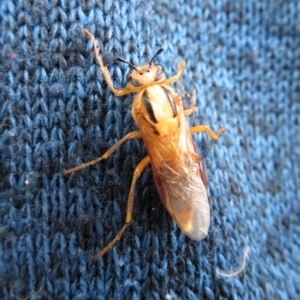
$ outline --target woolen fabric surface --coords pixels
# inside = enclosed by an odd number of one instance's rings
[[[93,1],[4,1],[0,2],[0,54],[1,128],[0,275],[0,299],[139,299],[300,299],[300,204],[299,200],[300,156],[300,6],[299,1]],[[177,72],[177,62],[187,60],[183,83],[187,91],[196,88],[198,113],[189,117],[191,125],[206,124],[216,131],[222,126],[228,129],[215,143],[205,133],[193,135],[206,170],[212,222],[208,235],[202,242],[195,242],[184,235],[166,212],[156,190],[151,169],[147,168],[137,183],[132,223],[112,249],[95,263],[91,257],[105,246],[124,224],[127,198],[134,168],[146,153],[141,139],[127,141],[107,160],[68,176],[63,176],[63,170],[97,158],[130,131],[137,130],[130,113],[133,95],[116,98],[108,88],[96,62],[91,41],[81,32],[86,27],[96,36],[116,88],[125,86],[129,66],[115,61],[115,57],[120,56],[138,66],[147,62],[160,46],[166,49],[154,61],[162,65],[168,78]],[[189,99],[184,99],[185,106],[189,107]]]

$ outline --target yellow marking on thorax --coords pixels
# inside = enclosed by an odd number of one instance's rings
[[[154,114],[155,117],[158,122],[162,120],[168,119],[173,117],[174,114],[173,109],[164,89],[162,87],[158,85],[153,85],[155,86],[151,86],[146,89],[147,94],[147,98],[148,98],[152,106]]]

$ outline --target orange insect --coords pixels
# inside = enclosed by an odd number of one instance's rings
[[[160,48],[152,59],[144,65],[137,67],[119,57],[118,60],[129,64],[132,69],[127,76],[128,86],[117,91],[114,87],[108,69],[104,66],[96,39],[87,29],[83,31],[92,40],[97,61],[109,88],[117,97],[131,93],[136,93],[132,106],[131,113],[140,131],[131,132],[115,144],[102,157],[68,170],[64,170],[64,174],[68,174],[95,164],[100,161],[109,157],[121,144],[130,139],[137,138],[142,138],[146,146],[149,155],[144,158],[137,166],[134,172],[129,194],[127,206],[127,211],[125,223],[113,240],[94,256],[94,260],[101,257],[110,249],[121,236],[131,221],[134,196],[134,190],[136,182],[147,165],[151,163],[157,188],[163,203],[169,213],[184,233],[194,240],[202,240],[207,235],[210,221],[210,213],[207,195],[207,184],[203,167],[192,138],[191,133],[206,132],[211,139],[217,140],[225,128],[221,128],[215,133],[206,125],[200,125],[189,128],[186,117],[196,110],[192,103],[191,108],[184,110],[181,98],[170,85],[182,78],[185,64],[182,60],[178,65],[178,72],[174,77],[166,78],[162,66],[153,63],[154,58],[164,50]]]

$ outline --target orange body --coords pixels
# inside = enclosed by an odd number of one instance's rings
[[[108,157],[124,142],[133,138],[142,138],[148,151],[149,156],[145,157],[136,167],[133,176],[128,199],[125,223],[116,235],[93,259],[97,259],[105,254],[120,238],[131,221],[135,186],[137,180],[149,162],[151,163],[155,180],[161,199],[169,213],[186,235],[195,240],[201,240],[207,235],[210,221],[210,214],[206,188],[206,180],[201,161],[195,147],[191,134],[198,132],[206,132],[212,139],[217,140],[219,136],[225,129],[221,127],[216,134],[206,125],[198,125],[189,129],[186,117],[196,110],[193,106],[189,109],[184,110],[181,98],[170,85],[181,79],[183,74],[185,64],[182,60],[178,65],[178,71],[176,75],[166,79],[162,66],[153,63],[154,58],[164,49],[159,49],[154,56],[147,64],[137,67],[121,58],[117,59],[128,64],[133,68],[127,75],[127,87],[118,90],[114,88],[108,69],[103,63],[102,57],[99,52],[99,47],[95,37],[87,30],[83,31],[92,40],[96,58],[109,89],[117,96],[126,95],[132,93],[136,93],[132,106],[132,115],[139,128],[139,131],[129,133],[99,158],[68,170],[64,170],[64,174],[69,174],[92,165]]]
[[[181,98],[171,87],[161,84],[148,87],[137,94],[132,105],[132,115],[140,130],[141,134],[149,155],[157,188],[162,201],[169,213],[183,231],[191,238],[195,240],[200,240],[204,238],[208,231],[210,220],[209,206],[207,197],[206,186],[206,180],[201,161],[195,147],[185,115]],[[154,97],[148,97],[151,106],[157,123],[153,122],[149,115],[149,111],[143,102],[144,93],[157,95]],[[169,96],[165,96],[168,92]]]

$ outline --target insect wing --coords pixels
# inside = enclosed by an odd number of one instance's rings
[[[202,179],[205,178],[200,158],[191,153],[185,160],[175,166],[171,166],[163,162],[155,172],[155,180],[161,199],[169,213],[184,233],[194,240],[201,240],[206,237],[209,228],[210,220],[210,214],[207,196],[206,186]]]

